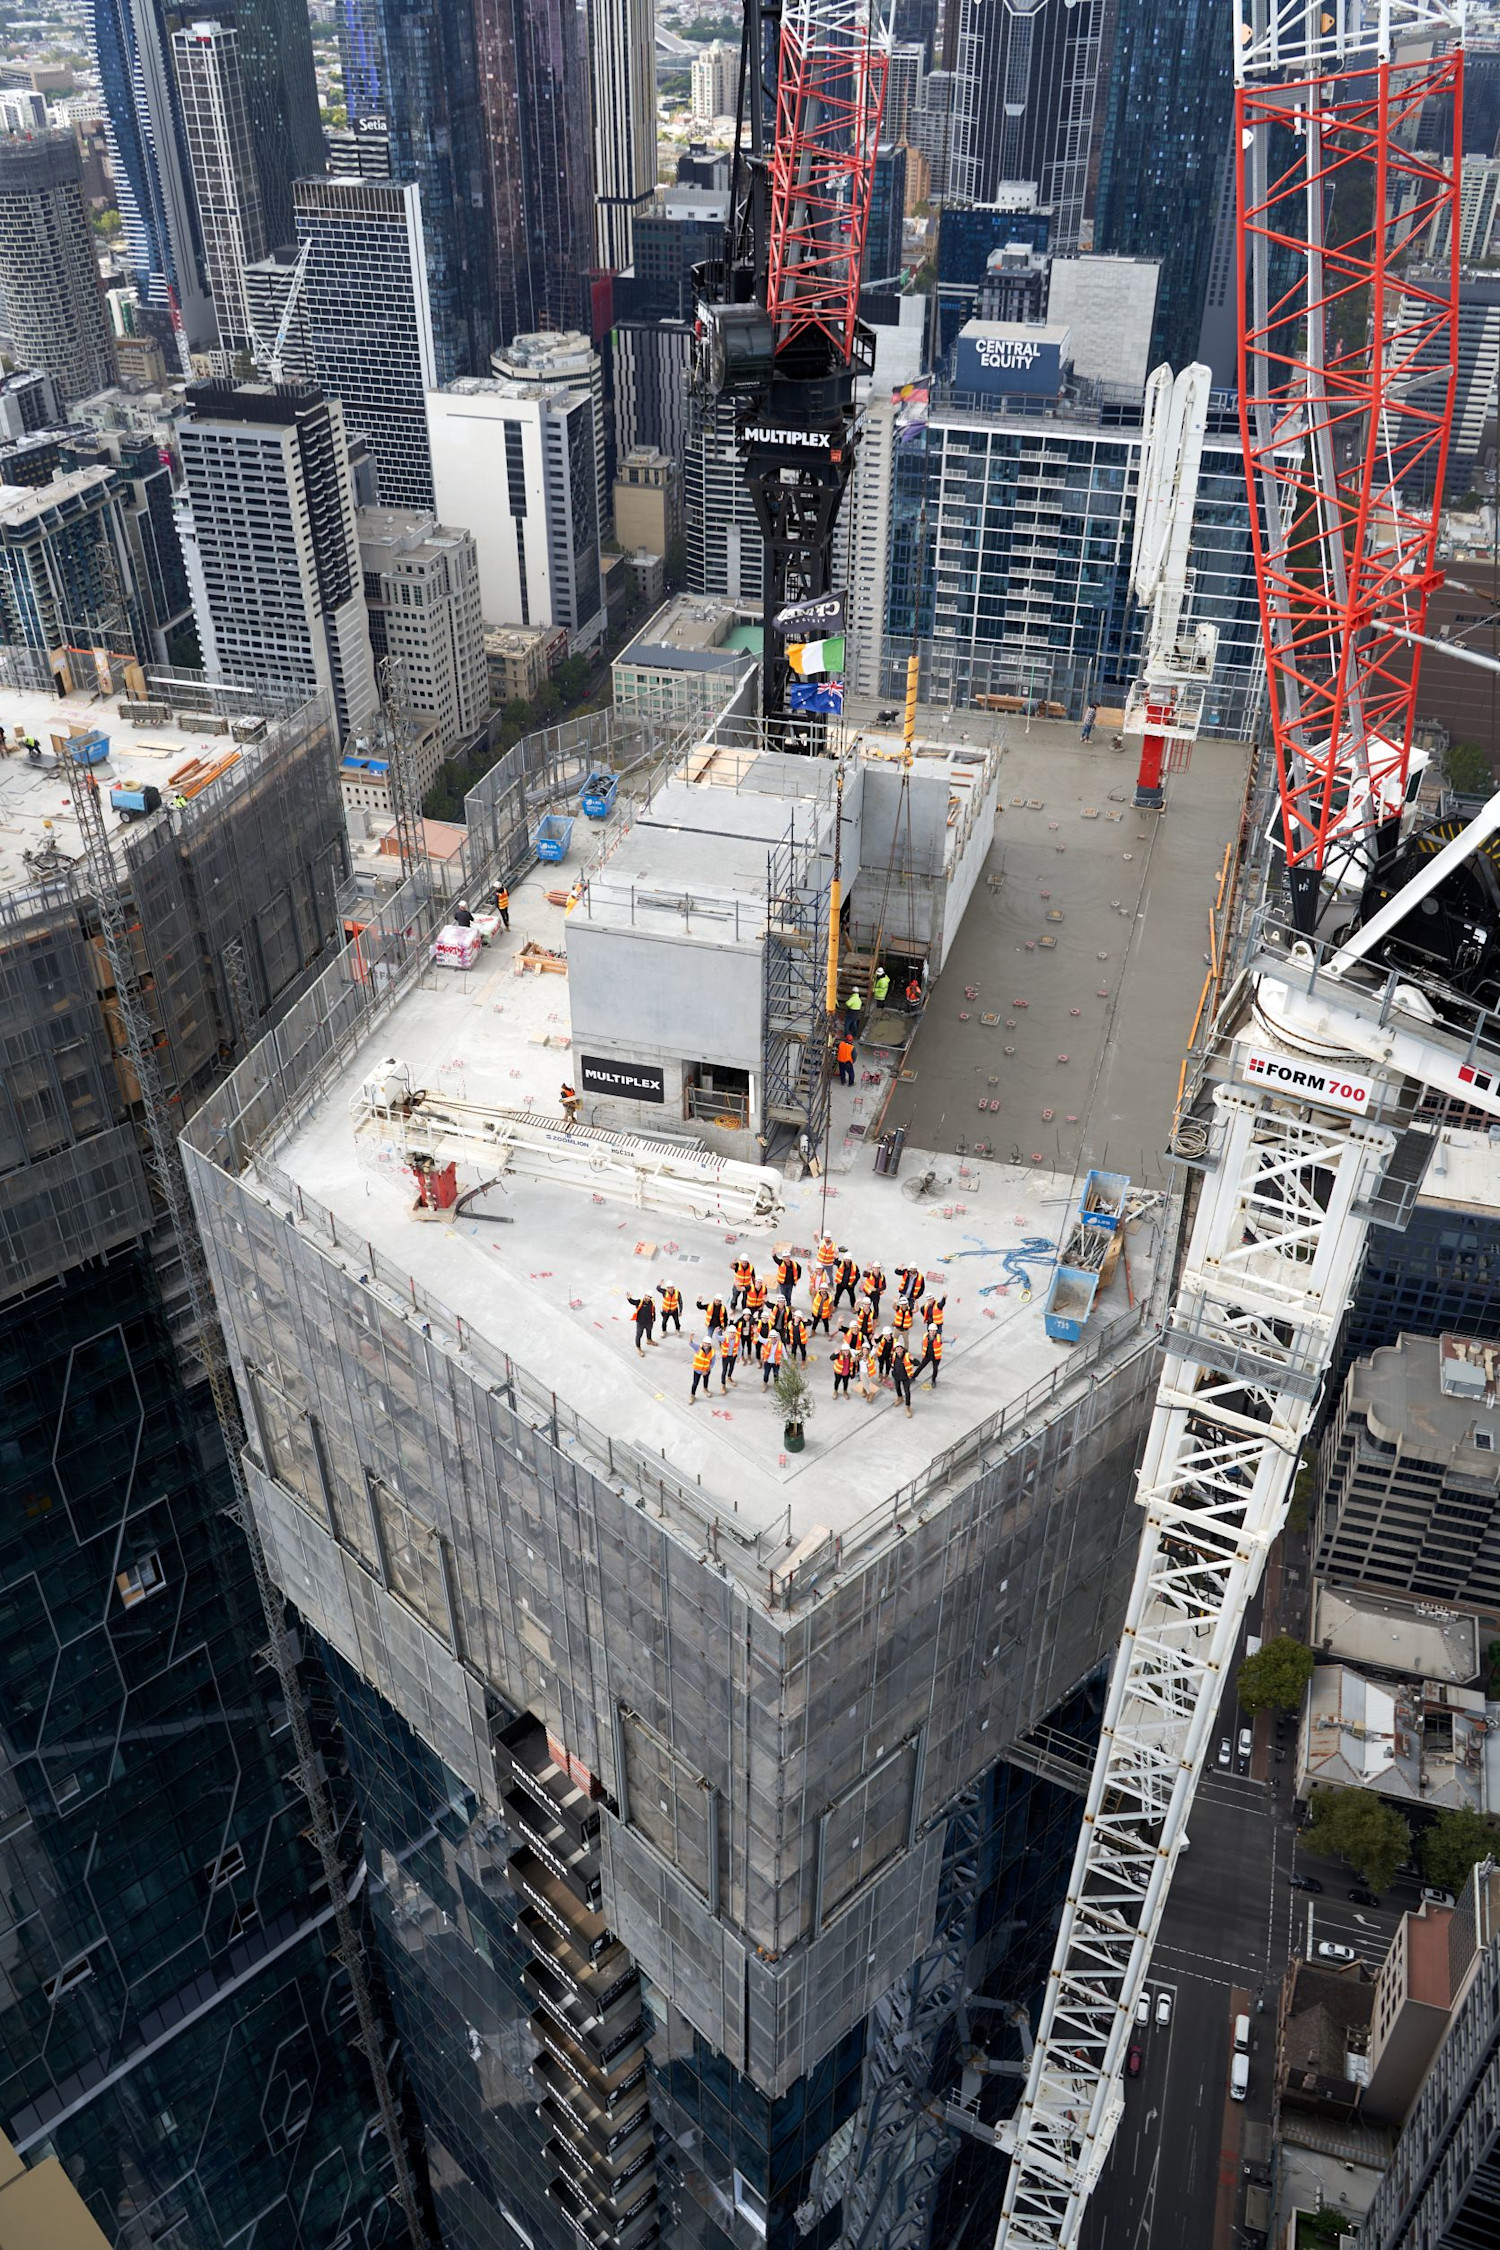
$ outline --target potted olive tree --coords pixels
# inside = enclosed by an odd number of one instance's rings
[[[815,1403],[811,1386],[804,1371],[789,1359],[781,1369],[774,1384],[775,1394],[783,1413],[785,1449],[789,1452],[802,1451],[805,1445],[804,1424],[814,1411]]]

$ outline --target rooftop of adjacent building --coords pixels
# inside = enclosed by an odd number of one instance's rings
[[[86,499],[113,484],[113,471],[103,465],[60,471],[41,486],[0,483],[0,534],[11,536],[22,533],[59,509],[66,511],[71,503]]]
[[[1425,1901],[1418,1912],[1408,1912],[1403,1918],[1405,1953],[1405,1993],[1410,2001],[1447,2010],[1451,1999],[1449,1927],[1453,1910]]]
[[[423,551],[472,545],[473,535],[469,530],[444,525],[428,510],[364,505],[356,510],[356,525],[364,570],[391,569],[403,559],[419,557]]]
[[[1405,1335],[1353,1364],[1347,1381],[1346,1396],[1350,1410],[1363,1416],[1374,1438],[1395,1446],[1410,1460],[1441,1464],[1450,1475],[1500,1491],[1500,1403],[1496,1399],[1494,1377],[1500,1342]]]
[[[761,631],[748,612],[717,596],[676,593],[652,615],[614,661],[618,665],[646,669],[735,671],[746,654],[759,654]]]
[[[1376,1682],[1346,1665],[1319,1665],[1312,1674],[1299,1742],[1298,1794],[1320,1785],[1365,1787],[1394,1800],[1433,1807],[1487,1810],[1500,1800],[1500,1750],[1491,1750],[1484,1694],[1475,1689],[1447,1687],[1438,1682]]]
[[[33,734],[44,753],[52,753],[54,738],[98,732],[108,738],[108,757],[90,768],[97,783],[106,827],[113,832],[126,826],[129,816],[109,803],[114,785],[150,785],[167,805],[178,791],[198,785],[221,760],[244,757],[247,746],[187,714],[157,716],[166,706],[139,702],[133,715],[124,682],[123,661],[118,659],[110,694],[75,692],[67,694],[0,686],[0,722],[6,734],[5,753],[0,756],[0,897],[27,890],[47,876],[54,854],[71,863],[83,857],[66,775],[56,763],[34,764],[17,744],[20,737]],[[94,666],[93,652],[74,652],[74,664]],[[248,721],[251,698],[240,698]]]
[[[459,377],[428,392],[429,399],[457,398],[540,403],[564,409],[590,396],[587,386],[560,377],[556,381],[491,375]]]
[[[599,355],[590,337],[582,332],[569,330],[532,332],[516,335],[507,346],[497,347],[491,354],[491,369],[495,376],[527,380],[574,381],[581,377],[587,380],[600,367]]]
[[[1362,1590],[1344,1589],[1319,1582],[1315,1585],[1311,1641],[1323,1656],[1354,1665],[1399,1673],[1414,1678],[1467,1687],[1479,1673],[1479,1633],[1477,1620],[1434,1604],[1416,1604]]]

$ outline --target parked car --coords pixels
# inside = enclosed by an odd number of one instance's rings
[[[1148,1994],[1143,1993],[1137,2002],[1135,2012],[1135,2021],[1138,2026],[1149,2026],[1150,2021],[1151,2007],[1150,1999]]]
[[[1344,1963],[1354,1962],[1357,1957],[1356,1950],[1352,1947],[1331,1941],[1320,1941],[1316,1947],[1317,1958]]]
[[[1143,2062],[1143,2049],[1139,2041],[1133,2041],[1128,2050],[1126,2068],[1128,2077],[1135,2077],[1139,2075]]]
[[[1169,1991],[1163,1990],[1157,1994],[1155,2009],[1155,2021],[1160,2028],[1170,2024],[1172,2011],[1172,1997]]]
[[[1324,1886],[1320,1880],[1310,1875],[1302,1874],[1293,1874],[1289,1879],[1289,1886],[1294,1889],[1314,1893],[1322,1893]]]
[[[1420,1894],[1422,1901],[1430,1904],[1452,1908],[1456,1903],[1454,1895],[1441,1887],[1422,1887]]]
[[[1251,1728],[1245,1727],[1240,1729],[1238,1737],[1238,1752],[1241,1757],[1248,1758],[1251,1754],[1253,1747],[1253,1733]]]
[[[1379,1897],[1368,1889],[1360,1887],[1355,1887],[1348,1890],[1347,1897],[1352,1902],[1362,1905],[1378,1907],[1380,1903]]]
[[[1226,1737],[1220,1741],[1217,1756],[1217,1763],[1220,1768],[1227,1768],[1231,1765],[1232,1751],[1230,1738]]]

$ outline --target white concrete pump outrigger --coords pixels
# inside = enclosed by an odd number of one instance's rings
[[[380,1061],[349,1104],[357,1137],[438,1163],[463,1162],[479,1166],[488,1181],[510,1174],[575,1187],[634,1206],[737,1226],[774,1225],[781,1216],[782,1177],[772,1169],[714,1155],[689,1142],[549,1121],[532,1113],[455,1099],[415,1086],[409,1066],[392,1056]]]
[[[1444,990],[1371,967],[1368,956],[1447,875],[1500,830],[1500,795],[1468,829],[1423,864],[1413,880],[1336,951],[1301,942],[1260,955],[1226,998],[1196,1100],[1177,1134],[1177,1152],[1204,1172],[1192,1233],[1166,1329],[1164,1366],[1135,1494],[1146,1519],[1079,1840],[1022,2101],[998,2137],[1011,2155],[996,2250],[1064,2250],[1074,2242],[1122,2111],[1121,2068],[1219,1702],[1269,1549],[1284,1525],[1291,1486],[1372,1224],[1408,1211],[1435,1141],[1412,1125],[1424,1094],[1443,1095],[1500,1119],[1500,1019]],[[1500,1151],[1490,1200],[1500,1209]]]

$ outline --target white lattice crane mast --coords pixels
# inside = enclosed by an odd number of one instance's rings
[[[1205,1178],[1165,1340],[1166,1355],[1136,1494],[1146,1520],[1023,2101],[1001,2138],[1011,2155],[996,2250],[1066,2250],[1073,2242],[1121,2113],[1120,2071],[1222,1691],[1269,1548],[1283,1527],[1293,1477],[1363,1253],[1371,1206],[1405,1121],[1424,1088],[1500,1117],[1500,1023],[1478,1009],[1454,1008],[1447,1023],[1413,984],[1369,974],[1363,957],[1500,827],[1500,797],[1330,960],[1306,946],[1259,961],[1237,987],[1216,1029],[1211,1110],[1192,1118]]]
[[[1146,388],[1142,461],[1132,549],[1131,580],[1134,596],[1149,612],[1142,671],[1127,700],[1123,732],[1143,737],[1135,799],[1137,806],[1154,807],[1162,804],[1164,775],[1176,749],[1189,747],[1200,729],[1206,688],[1216,665],[1218,630],[1211,622],[1189,625],[1191,535],[1212,382],[1211,369],[1196,361],[1174,375],[1166,364],[1153,371]]]

